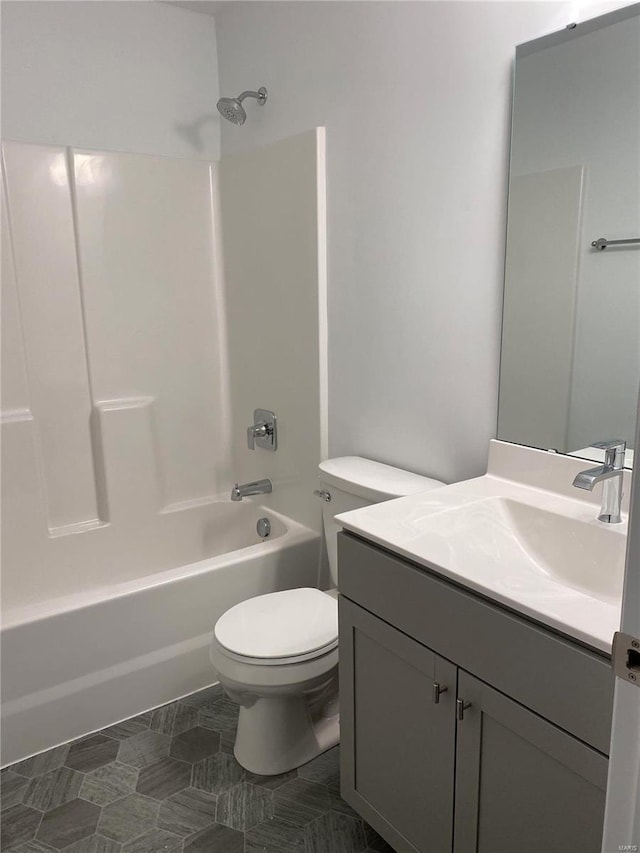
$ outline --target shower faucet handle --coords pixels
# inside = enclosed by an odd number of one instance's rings
[[[266,423],[262,423],[247,427],[247,443],[250,450],[255,450],[255,439],[265,437],[268,433],[268,429]]]
[[[277,436],[276,415],[272,412],[268,410],[256,409],[254,412],[254,423],[247,428],[247,444],[249,449],[253,451],[256,447],[274,451],[277,449]]]

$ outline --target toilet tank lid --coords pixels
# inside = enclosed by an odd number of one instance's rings
[[[349,493],[375,501],[384,500],[422,492],[445,485],[440,481],[357,456],[345,456],[323,461],[319,466],[321,480],[326,484],[340,488]]]

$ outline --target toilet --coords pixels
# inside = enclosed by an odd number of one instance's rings
[[[280,774],[300,766],[339,742],[338,678],[337,535],[341,528],[335,520],[337,514],[394,498],[429,490],[445,484],[432,479],[359,457],[350,456],[327,460],[319,465],[324,529],[332,581],[336,588],[325,592],[312,588],[299,588],[261,595],[241,602],[224,613],[215,625],[210,653],[211,661],[228,696],[240,706],[234,753],[239,763],[249,771],[262,775]]]

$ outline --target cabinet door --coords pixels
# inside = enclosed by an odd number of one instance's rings
[[[461,701],[472,703],[458,723],[455,804],[454,853],[600,853],[607,773],[607,760],[605,756],[460,669],[458,679],[458,696]],[[544,678],[540,674],[540,685],[544,690]]]
[[[344,798],[400,853],[450,853],[452,846],[456,668],[426,648],[341,596],[339,604],[340,614],[341,787]],[[448,689],[434,702],[434,682]]]

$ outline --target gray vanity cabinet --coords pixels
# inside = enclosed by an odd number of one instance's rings
[[[422,853],[440,853],[451,848],[454,786],[452,772],[455,753],[455,698],[456,668],[421,645],[347,600],[341,599],[341,753],[354,756],[354,761],[348,763],[342,786],[349,791],[348,801],[398,850]],[[434,682],[441,687],[438,704],[434,703]]]
[[[400,853],[599,853],[603,823],[613,679],[608,660],[453,585],[427,571],[350,535],[340,534],[340,671],[342,796]],[[440,687],[437,703],[433,685]]]
[[[471,706],[458,724],[456,762],[454,853],[552,853],[556,851],[583,853],[600,853],[608,762],[604,756],[467,673],[459,671],[458,696]]]

